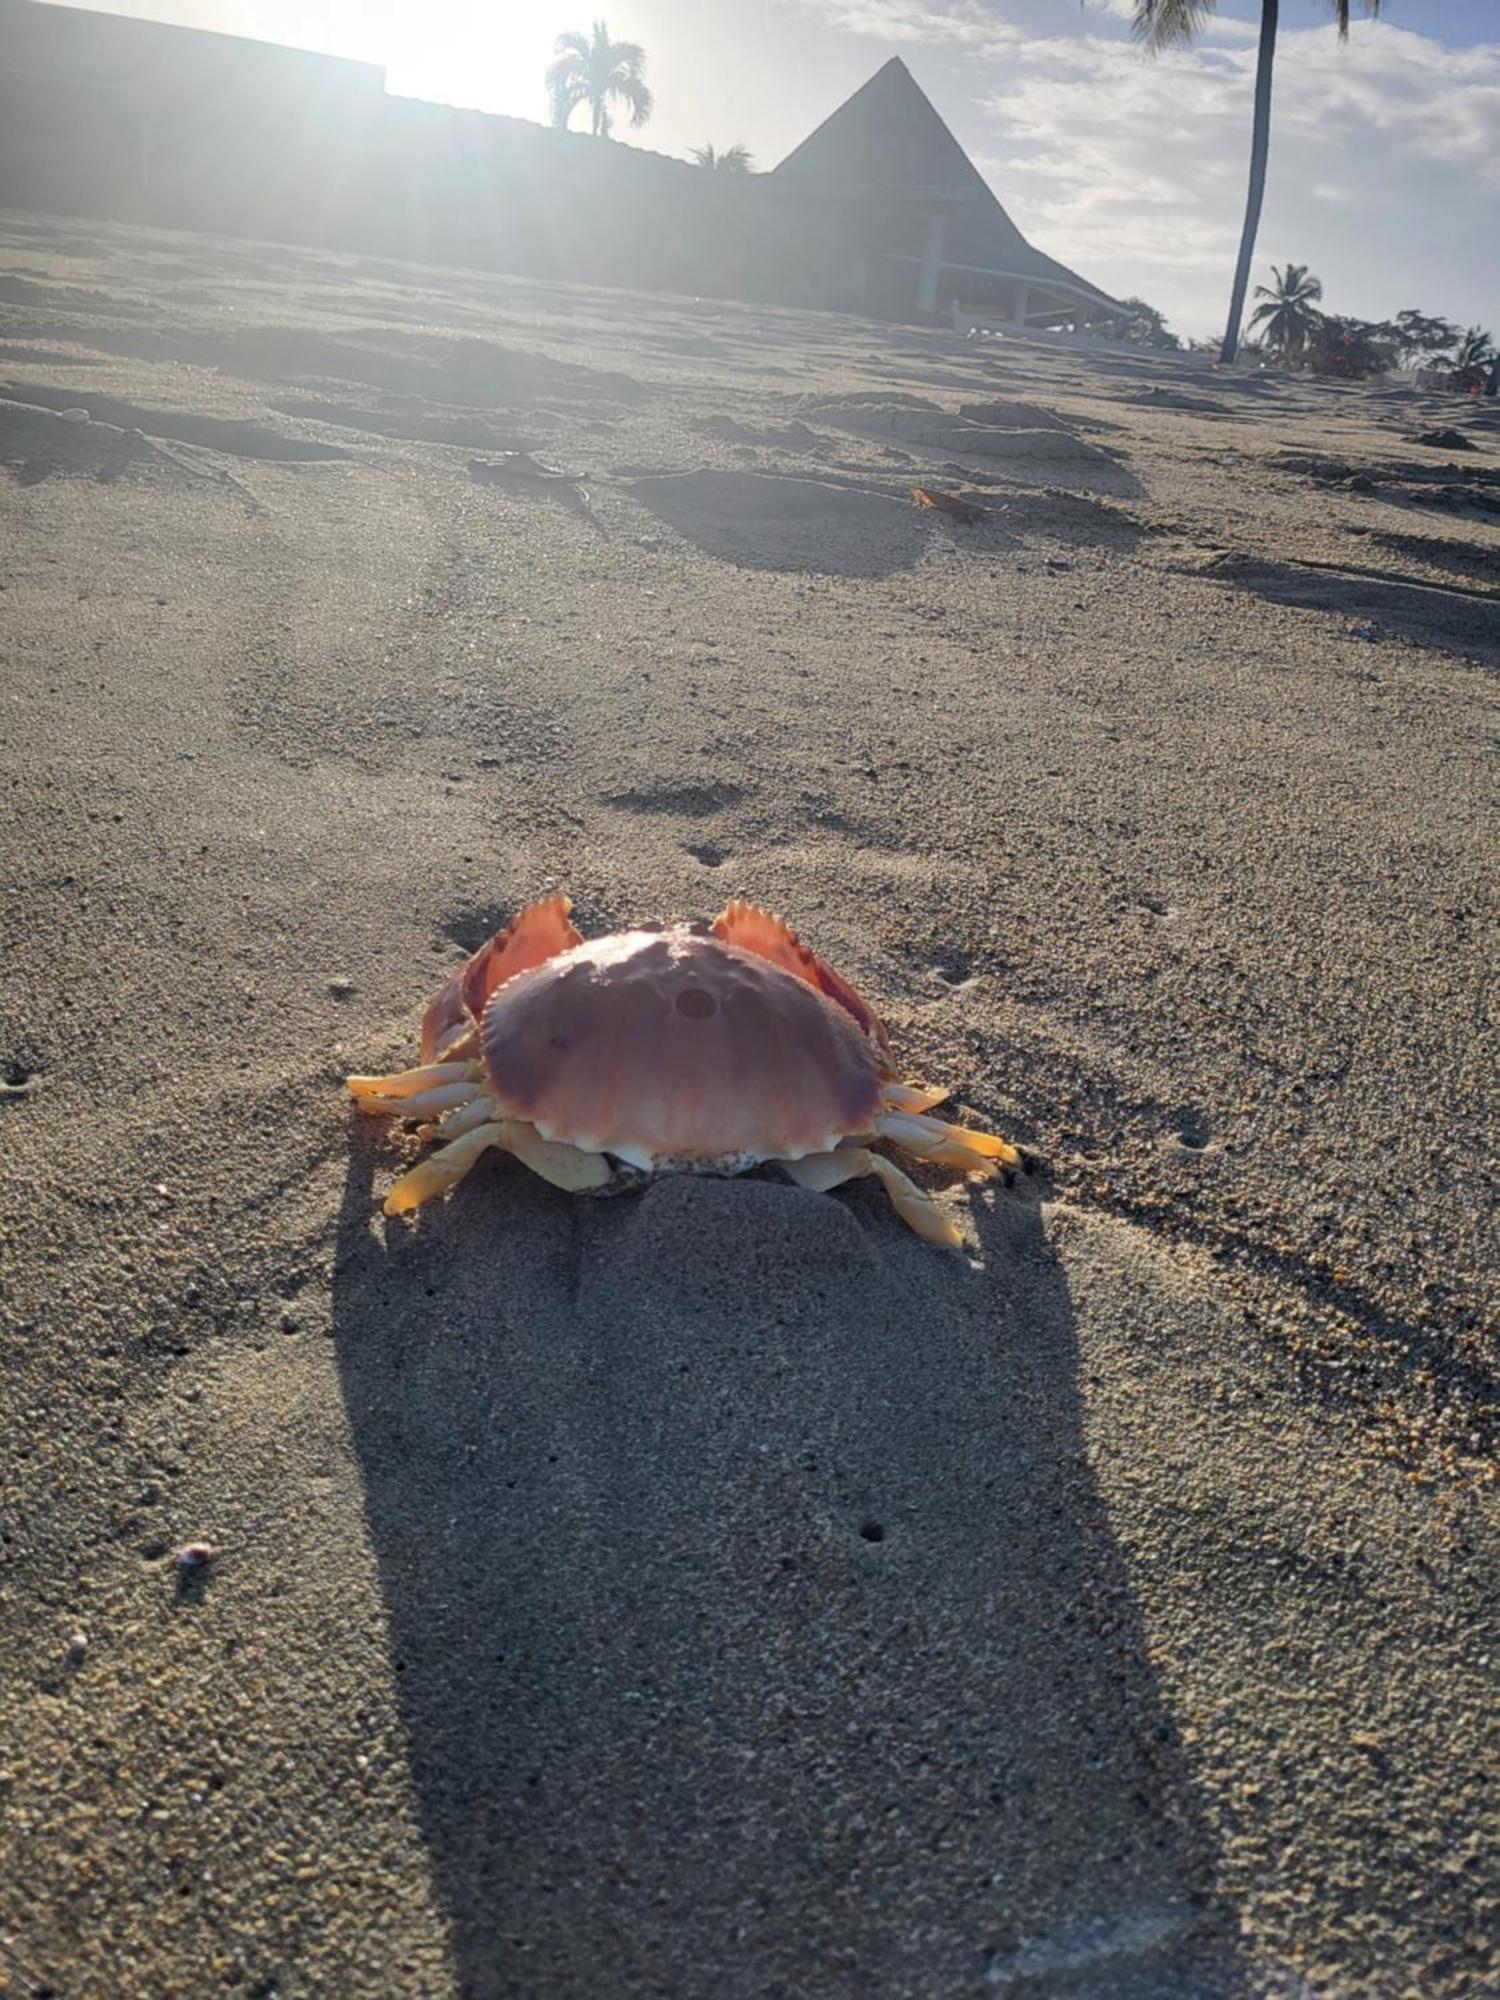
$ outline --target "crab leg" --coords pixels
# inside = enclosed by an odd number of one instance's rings
[[[490,1147],[509,1152],[551,1185],[572,1192],[604,1185],[613,1175],[606,1158],[561,1142],[545,1140],[526,1122],[497,1116],[494,1101],[486,1095],[476,1100],[474,1110],[482,1106],[490,1115],[484,1122],[470,1123],[463,1109],[455,1115],[455,1123],[463,1119],[466,1129],[413,1166],[392,1187],[384,1205],[387,1215],[405,1214],[459,1183]]]
[[[459,1137],[483,1123],[499,1119],[501,1114],[495,1100],[486,1092],[480,1092],[442,1115],[438,1119],[419,1128],[418,1136],[425,1141],[448,1142]]]
[[[851,1179],[871,1174],[880,1179],[900,1218],[927,1241],[942,1247],[957,1247],[962,1241],[961,1232],[949,1214],[890,1161],[866,1148],[842,1148],[836,1151],[777,1162],[796,1184],[823,1193]]]
[[[423,1118],[447,1113],[475,1102],[482,1094],[482,1086],[475,1082],[461,1082],[431,1088],[408,1098],[367,1096],[359,1100],[360,1109],[369,1113],[391,1115],[406,1118]]]
[[[931,1197],[890,1161],[878,1153],[868,1152],[869,1168],[882,1183],[897,1213],[906,1224],[926,1240],[941,1247],[959,1247],[962,1241],[961,1232],[952,1217]]]
[[[878,1135],[891,1140],[918,1157],[931,1162],[990,1177],[999,1172],[995,1162],[977,1149],[972,1149],[947,1135],[946,1129],[927,1130],[928,1121],[897,1114],[886,1114],[876,1120]]]
[[[586,1151],[561,1141],[544,1139],[531,1125],[519,1120],[506,1120],[503,1144],[518,1160],[554,1186],[571,1192],[603,1186],[613,1177],[612,1169],[603,1155]]]
[[[899,1112],[922,1113],[947,1100],[951,1092],[941,1087],[907,1085],[891,1082],[883,1085],[882,1096],[886,1108]]]
[[[932,1117],[888,1111],[876,1119],[876,1131],[921,1158],[993,1177],[1002,1167],[1013,1168],[1021,1164],[1021,1155],[1005,1142],[988,1133],[950,1124]]]
[[[454,1061],[431,1064],[381,1076],[355,1075],[346,1079],[347,1088],[361,1105],[377,1100],[406,1099],[415,1098],[433,1088],[458,1082],[478,1080],[478,1066],[472,1062]]]
[[[384,1204],[384,1213],[392,1216],[406,1213],[455,1185],[468,1173],[488,1148],[503,1145],[505,1135],[503,1122],[491,1122],[480,1125],[426,1157],[400,1177],[391,1189]]]
[[[828,1192],[852,1179],[866,1176],[872,1172],[872,1156],[865,1148],[847,1147],[839,1150],[805,1155],[796,1159],[782,1158],[775,1163],[798,1185],[815,1192]]]

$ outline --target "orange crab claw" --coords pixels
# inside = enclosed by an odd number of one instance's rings
[[[571,901],[567,894],[559,893],[526,905],[502,930],[476,951],[431,1003],[423,1016],[420,1047],[422,1063],[428,1063],[441,1050],[449,1047],[464,1027],[480,1018],[491,994],[505,981],[581,943],[583,938],[569,920]]]
[[[712,931],[723,943],[756,954],[806,982],[849,1013],[886,1059],[891,1048],[885,1025],[849,983],[800,940],[783,920],[741,899],[733,899],[713,922]]]

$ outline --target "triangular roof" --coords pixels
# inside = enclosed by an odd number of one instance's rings
[[[946,241],[945,261],[1068,286],[1110,306],[1118,302],[1027,242],[903,62],[894,56],[821,124],[772,171],[776,182],[804,184],[819,196],[838,199],[924,199],[953,204]]]

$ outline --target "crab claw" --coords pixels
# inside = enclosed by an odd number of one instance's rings
[[[511,922],[475,952],[429,1005],[422,1022],[420,1050],[424,1064],[452,1046],[472,1022],[479,1021],[491,994],[505,981],[583,942],[581,935],[570,922],[571,899],[560,892],[526,905]]]
[[[783,920],[741,899],[733,899],[713,922],[712,931],[722,942],[765,959],[806,982],[851,1015],[886,1060],[889,1056],[889,1038],[884,1024],[847,981],[811,950]]]

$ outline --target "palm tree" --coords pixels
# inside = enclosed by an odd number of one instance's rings
[[[1398,338],[1400,362],[1407,368],[1444,356],[1460,338],[1459,329],[1439,316],[1429,316],[1416,309],[1403,309],[1396,314],[1394,324]]]
[[[1476,325],[1464,330],[1453,358],[1452,372],[1449,379],[1453,387],[1467,390],[1484,387],[1486,380],[1497,361],[1497,350],[1490,334]]]
[[[1280,0],[1262,0],[1254,103],[1249,187],[1243,230],[1220,361],[1225,364],[1233,361],[1239,344],[1242,317],[1262,205],[1268,157],[1272,79]],[[1134,0],[1134,31],[1152,54],[1168,47],[1190,43],[1215,11],[1215,0]],[[1347,39],[1352,0],[1324,0],[1337,23],[1340,40]],[[1366,14],[1377,15],[1381,0],[1361,0]]]
[[[736,145],[718,153],[711,143],[703,147],[692,149],[692,157],[697,164],[709,171],[732,175],[748,175],[752,169],[752,156],[744,145]]]
[[[645,53],[637,43],[611,42],[605,21],[595,20],[591,36],[572,30],[559,36],[555,44],[556,58],[545,73],[554,126],[566,129],[574,109],[583,102],[590,107],[594,137],[607,137],[612,127],[608,100],[617,99],[629,107],[631,125],[636,128],[647,122],[653,107],[653,97],[643,80]]]
[[[1265,302],[1251,313],[1250,327],[1263,326],[1265,344],[1289,363],[1295,363],[1301,356],[1320,317],[1316,304],[1322,297],[1322,284],[1306,267],[1288,263],[1282,270],[1272,265],[1273,287],[1257,286],[1254,295]]]

